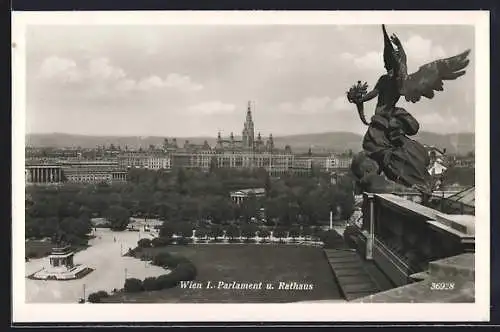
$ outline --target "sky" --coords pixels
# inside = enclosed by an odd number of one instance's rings
[[[192,137],[197,136],[216,136],[219,129],[225,137],[231,132],[241,136],[248,100],[254,103],[253,115],[256,133],[279,135],[341,131],[361,133],[367,128],[360,122],[354,105],[347,102],[345,96],[347,89],[358,80],[367,81],[371,88],[384,71],[382,54],[383,39],[380,25],[339,26],[335,25],[315,25],[181,26],[170,25],[132,26],[103,25],[31,26],[26,31],[26,133],[63,133],[95,135]],[[419,66],[434,60],[455,55],[467,49],[472,49],[467,74],[457,80],[445,82],[444,91],[438,92],[432,100],[424,99],[414,104],[400,100],[400,105],[415,116],[421,124],[421,130],[443,133],[474,132],[474,28],[470,26],[401,26],[387,25],[388,33],[397,33],[407,53],[409,73],[418,70]],[[365,105],[367,118],[373,114],[375,100]]]

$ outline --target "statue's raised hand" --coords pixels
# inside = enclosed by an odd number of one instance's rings
[[[367,94],[368,86],[366,82],[362,84],[361,81],[359,81],[354,85],[346,92],[348,101],[351,103],[358,104],[362,103],[362,101],[363,97]]]
[[[402,44],[399,38],[394,34],[392,34],[390,38],[391,42],[393,43],[399,48]]]

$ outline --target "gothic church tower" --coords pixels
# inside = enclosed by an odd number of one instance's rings
[[[244,128],[242,132],[242,144],[244,148],[253,150],[254,146],[254,124],[252,119],[251,108],[251,103],[249,100],[247,110],[246,120],[244,124]]]

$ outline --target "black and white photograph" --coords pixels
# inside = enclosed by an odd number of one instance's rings
[[[487,320],[489,313],[489,87],[488,14],[477,12],[404,12],[290,13],[284,12],[102,13],[13,13],[13,253],[14,311],[21,320],[224,320],[387,320],[388,315],[395,320]],[[126,305],[130,310],[114,310],[112,304]],[[388,310],[380,307],[381,303],[394,305]]]

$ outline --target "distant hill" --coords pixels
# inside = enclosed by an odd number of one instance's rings
[[[290,145],[294,151],[307,151],[311,147],[313,151],[325,150],[344,151],[348,150],[359,151],[361,148],[362,137],[361,135],[349,132],[329,132],[325,133],[304,134],[276,137],[274,138],[276,146],[284,147],[286,145]]]
[[[433,145],[441,149],[446,148],[447,152],[452,153],[466,154],[470,152],[475,150],[475,134],[473,133],[442,134],[440,134],[429,132],[421,132],[416,135],[415,139],[423,143],[424,144]]]
[[[26,144],[30,146],[39,147],[73,147],[92,148],[98,145],[104,145],[108,146],[112,144],[123,147],[127,146],[131,149],[142,147],[143,148],[148,148],[150,144],[157,145],[162,144],[164,137],[152,136],[92,136],[56,133],[48,134],[28,134],[26,137]],[[362,135],[349,132],[329,132],[327,133],[317,133],[283,136],[274,137],[276,147],[282,148],[286,145],[290,145],[294,151],[300,152],[307,151],[311,146],[313,151],[329,150],[340,151],[345,151],[350,149],[356,152],[361,150]],[[421,132],[415,138],[424,144],[433,145],[442,149],[446,148],[449,153],[456,153],[465,154],[475,149],[475,133],[441,134],[429,132]],[[216,137],[177,137],[177,141],[180,147],[187,140],[195,144],[202,144],[206,140],[212,147],[216,142]],[[170,141],[173,137],[167,137]]]
[[[143,148],[147,148],[151,145],[162,145],[164,138],[173,139],[173,137],[145,136],[93,136],[59,133],[51,133],[49,134],[28,134],[26,137],[26,145],[37,147],[55,147],[59,148],[68,147],[94,148],[98,145],[104,145],[108,146],[112,144],[123,147],[127,146],[131,149],[142,147]],[[217,139],[213,137],[201,137],[187,138],[177,138],[178,145],[182,146],[185,140],[189,140],[191,143],[202,144],[206,139],[210,145],[214,145]]]

